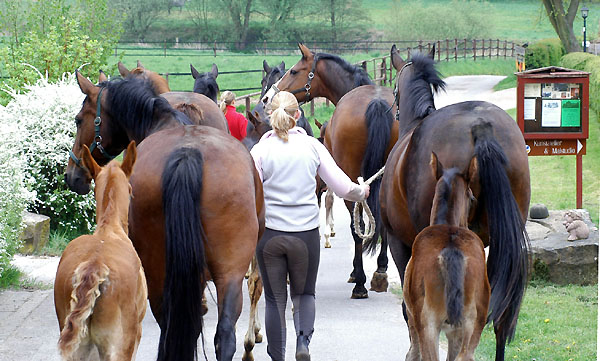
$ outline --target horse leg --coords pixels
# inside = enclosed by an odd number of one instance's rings
[[[505,332],[504,331],[500,329],[494,324],[494,330],[496,337],[496,348],[495,361],[504,361],[505,352],[506,338],[503,336]]]
[[[260,333],[261,326],[258,316],[257,304],[262,293],[262,282],[258,271],[258,267],[256,257],[253,257],[250,269],[251,272],[247,282],[250,298],[250,312],[249,327],[244,339],[244,346],[245,350],[242,359],[244,361],[253,361],[254,359],[252,351],[256,343],[262,342],[262,336]]]
[[[325,248],[331,248],[331,245],[329,241],[329,237],[335,237],[334,225],[333,212],[333,205],[334,199],[333,192],[328,189],[325,196],[325,200],[326,222],[326,229],[329,228],[329,233],[325,232],[325,237],[326,241],[325,244]]]
[[[353,269],[349,282],[354,282],[355,286],[352,292],[351,298],[355,299],[359,299],[368,298],[368,292],[364,285],[365,285],[366,281],[366,276],[364,272],[362,255],[363,251],[362,243],[363,243],[362,239],[355,233],[354,228],[354,220],[352,219],[350,226],[355,245],[355,254],[353,262]]]
[[[381,233],[381,247],[380,252],[377,259],[377,264],[378,266],[372,277],[371,282],[371,286],[370,290],[377,292],[387,292],[388,284],[389,286],[388,280],[387,269],[388,265],[387,246],[388,243],[387,238],[387,232],[383,231],[379,233]]]
[[[414,321],[410,321],[406,324],[408,325],[410,342],[410,347],[405,359],[407,361],[421,361],[420,350],[418,335],[414,326]]]
[[[216,279],[214,281],[217,291],[218,307],[218,319],[215,337],[214,338],[215,351],[217,360],[222,361],[228,361],[232,360],[236,347],[235,325],[240,315],[242,307],[242,279],[240,274],[240,279],[233,279],[235,277]]]
[[[458,355],[461,350],[461,345],[463,341],[464,332],[463,332],[462,328],[453,328],[445,332],[448,342],[447,361],[455,361]],[[464,338],[467,339],[469,338]]]
[[[417,329],[420,351],[422,361],[439,361],[439,336],[440,330],[437,324],[437,318],[433,310],[427,310],[425,305],[423,312],[420,312],[425,319],[414,322]]]
[[[405,275],[406,267],[410,258],[412,252],[411,248],[405,244],[400,240],[392,235],[390,232],[386,232],[391,255],[394,260],[400,276],[402,285],[404,285],[405,279]],[[404,303],[404,299],[402,305],[403,310],[403,314],[405,321],[409,321],[408,320],[405,301]]]

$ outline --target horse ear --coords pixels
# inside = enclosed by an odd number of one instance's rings
[[[435,43],[434,43],[428,54],[428,57],[432,59],[435,59]]]
[[[130,72],[124,65],[120,60],[118,63],[118,70],[121,76],[124,78],[130,75]]]
[[[302,54],[302,57],[306,59],[312,58],[313,56],[311,52],[306,46],[301,43],[298,44],[300,50]]]
[[[319,128],[321,128],[323,126],[316,118],[314,121],[316,126]]]
[[[439,160],[436,153],[432,151],[430,163],[430,165],[432,172],[433,177],[437,180],[443,175],[443,166]]]
[[[192,64],[190,64],[191,73],[194,79],[196,79],[200,77],[200,75],[198,71],[194,68]]]
[[[100,172],[101,168],[97,163],[92,156],[90,151],[88,147],[84,144],[82,147],[81,156],[81,160],[84,167],[88,169],[92,178],[95,179]]]
[[[76,71],[76,75],[77,81],[82,92],[83,93],[89,96],[92,92],[95,87],[95,86],[90,80],[85,77],[78,71]]]
[[[146,69],[145,68],[142,63],[138,60],[137,61],[137,67],[142,69]]]
[[[248,120],[253,124],[255,128],[258,126],[259,122],[257,113],[255,116],[254,112],[249,112],[247,113],[248,117]]]
[[[392,66],[398,71],[402,68],[402,66],[406,63],[399,54],[398,50],[395,44],[394,44],[391,49],[390,53]]]
[[[215,80],[218,76],[218,69],[217,65],[213,63],[211,71],[212,78],[213,77]]]
[[[278,68],[283,72],[285,72],[285,62],[283,61],[279,64]]]
[[[99,72],[99,78],[98,82],[100,83],[106,81],[108,81],[108,79],[105,73],[101,70]]]
[[[478,183],[479,179],[478,174],[479,176],[478,163],[477,156],[474,155],[470,161],[468,169],[466,173],[467,178],[467,182],[471,185],[472,184]]]
[[[264,70],[266,74],[270,74],[271,70],[271,69],[268,64],[266,60],[263,60],[263,70]]]
[[[125,155],[121,167],[127,178],[131,176],[135,162],[137,158],[137,150],[136,146],[135,141],[132,140],[129,144],[126,150]]]

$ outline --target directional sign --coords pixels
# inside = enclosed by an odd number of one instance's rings
[[[529,156],[539,156],[562,155],[586,155],[586,139],[553,139],[551,140],[547,139],[533,140],[526,140],[526,149]]]

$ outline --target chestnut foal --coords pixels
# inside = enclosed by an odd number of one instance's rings
[[[134,360],[141,335],[141,325],[147,306],[147,289],[145,275],[139,258],[128,236],[128,214],[131,191],[129,180],[136,158],[136,147],[133,141],[129,144],[123,164],[113,161],[101,168],[92,157],[88,148],[84,146],[82,150],[82,161],[95,181],[96,215],[97,227],[93,235],[84,235],[72,240],[63,252],[58,268],[54,288],[54,298],[57,317],[61,331],[58,346],[64,360],[74,360],[87,359],[88,355],[96,347],[101,360],[121,361]]]
[[[444,169],[436,154],[432,153],[430,165],[437,181],[430,220],[430,226],[420,231],[413,244],[411,258],[407,266],[404,292],[411,343],[410,349],[406,357],[407,361],[420,360],[425,361],[438,360],[439,334],[443,329],[448,339],[448,360],[473,360],[474,351],[478,344],[486,321],[490,296],[490,288],[487,276],[484,250],[482,240],[467,227],[470,204],[474,199],[469,185],[477,175],[477,158],[473,157],[466,172],[462,175],[458,168]]]

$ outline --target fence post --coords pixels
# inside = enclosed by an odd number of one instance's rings
[[[449,40],[450,39],[446,38],[446,60],[448,63],[449,59]]]
[[[421,54],[423,49],[422,41],[423,40],[419,40],[419,45],[418,43],[419,51]]]
[[[500,57],[499,56],[500,45],[500,41],[501,40],[497,39],[497,47],[496,58]]]
[[[169,73],[167,73],[169,72],[165,73],[165,78],[167,82],[167,85],[169,85]]]
[[[117,52],[118,46],[118,42],[116,46],[115,44],[115,57],[119,56],[118,55],[118,50]]]
[[[504,59],[506,59],[507,47],[507,40],[504,40]]]
[[[386,61],[384,57],[382,60],[382,62],[379,68],[380,72],[380,76],[382,79],[380,83],[381,85],[385,86],[385,85],[387,81],[387,74],[386,69],[387,71]]]
[[[440,58],[442,49],[441,48],[441,44],[439,40],[437,42],[437,54],[438,62],[440,62]]]
[[[411,53],[411,48],[409,47],[407,47],[407,59],[410,59]]]
[[[216,52],[217,48],[216,41],[215,39],[213,46],[214,57],[216,57]]]
[[[485,58],[485,39],[482,39],[482,52],[481,57],[484,58]]]
[[[454,58],[455,62],[457,62],[457,58],[458,46],[458,40],[459,39],[455,38],[454,54]]]
[[[266,40],[264,40],[263,43],[264,55],[266,56],[267,51],[267,47]]]
[[[467,53],[467,40],[468,39],[464,38],[464,55],[463,57],[466,61]]]
[[[376,61],[377,60],[373,59],[373,79],[377,79],[377,66]],[[378,83],[376,84],[381,85],[381,82],[379,81],[376,82]]]
[[[164,57],[166,57],[166,40],[164,40]]]
[[[313,116],[314,116],[314,99],[315,98],[311,99],[310,104],[310,115]]]
[[[330,106],[330,102],[328,98],[327,97],[325,103],[327,108],[328,107]]]
[[[250,97],[246,97],[245,100],[246,112],[250,112]]]
[[[512,58],[514,58],[514,54],[515,46],[514,42],[512,42],[511,57]]]
[[[488,58],[491,59],[492,53],[492,39],[489,39],[489,51]]]
[[[389,77],[389,85],[392,85],[393,79],[393,67],[391,55],[390,56],[390,60]]]

